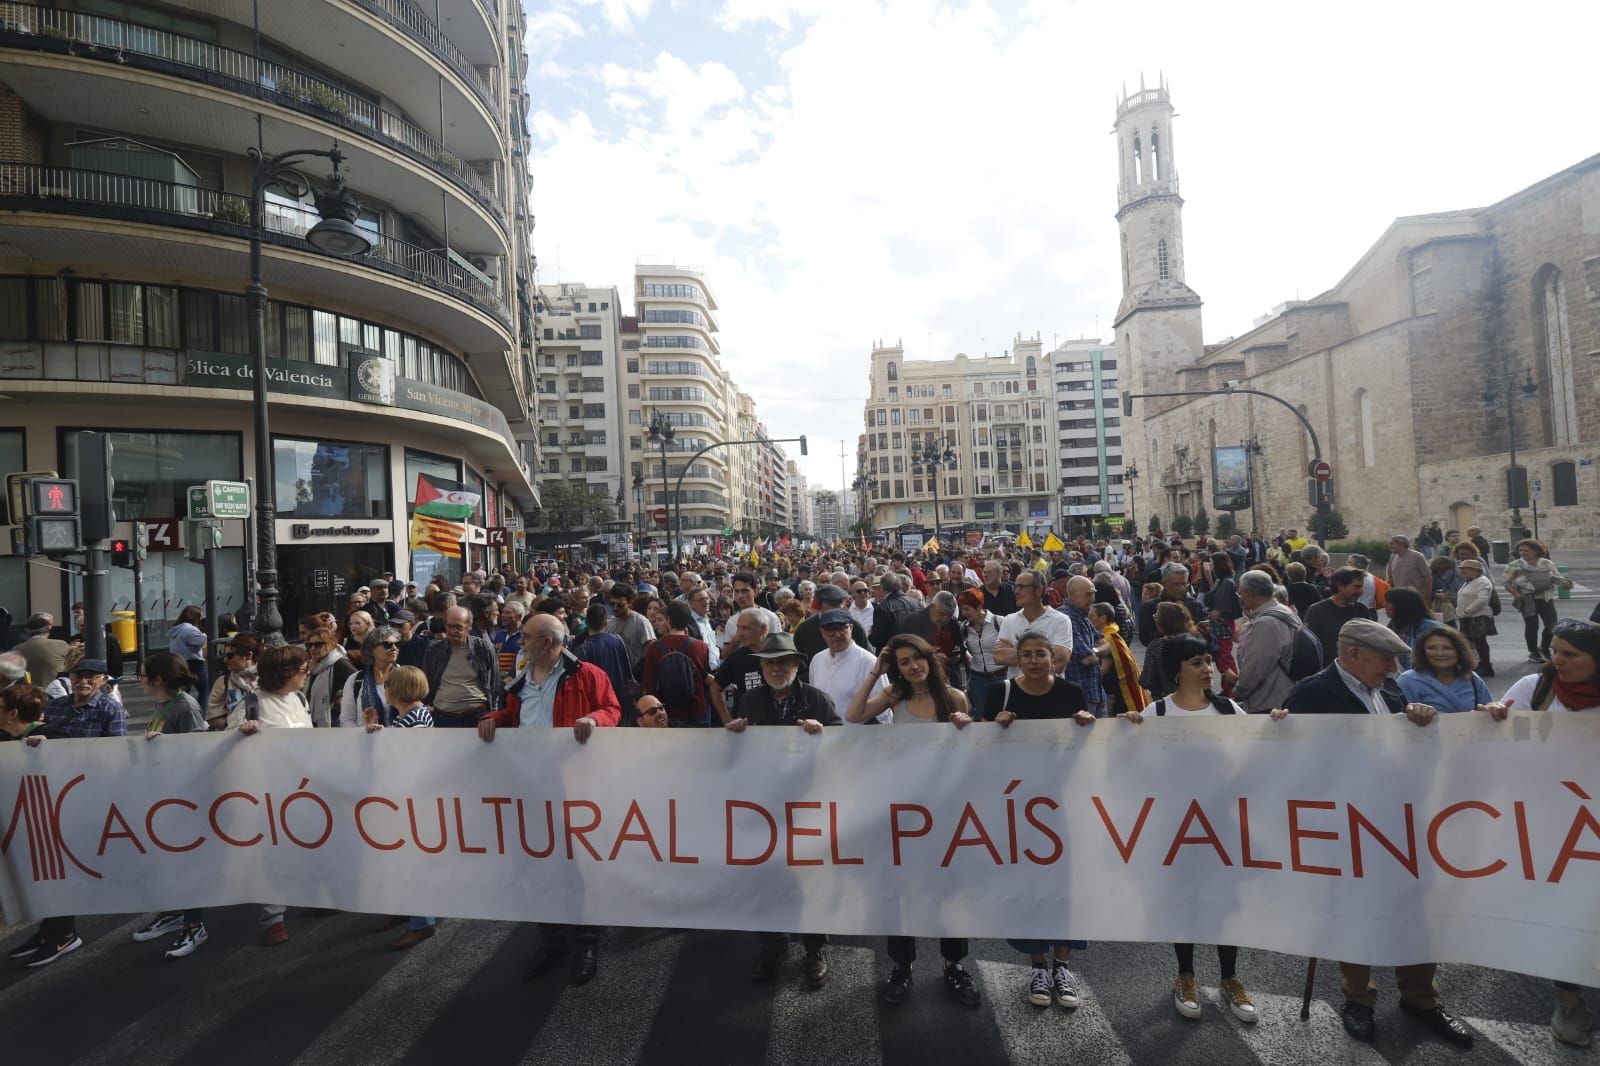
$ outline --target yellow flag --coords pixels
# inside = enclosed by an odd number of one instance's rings
[[[750,563],[754,566],[759,566],[760,562],[760,557],[758,552],[754,549],[751,550],[749,558]]]
[[[1051,531],[1045,539],[1042,550],[1055,552],[1065,550],[1065,544]]]
[[[938,551],[940,547],[937,537],[932,537],[924,546],[924,551],[927,552]]]
[[[1020,548],[1033,548],[1033,542],[1025,530],[1016,539],[1016,546]]]
[[[448,557],[462,558],[462,541],[465,535],[465,523],[454,522],[416,513],[412,518],[409,534],[409,545],[412,550],[426,548]]]

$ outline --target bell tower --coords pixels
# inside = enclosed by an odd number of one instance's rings
[[[1196,362],[1204,353],[1200,296],[1186,284],[1178,174],[1173,133],[1174,110],[1164,81],[1152,90],[1141,81],[1139,92],[1118,98],[1114,128],[1118,162],[1118,211],[1122,297],[1114,320],[1121,387],[1128,392],[1173,391],[1180,387],[1177,371]],[[1135,400],[1133,417],[1122,419],[1124,454],[1141,466],[1135,512],[1147,516],[1161,513],[1161,475],[1167,464],[1157,453],[1156,436],[1145,428],[1145,418],[1171,406],[1174,401]],[[1169,524],[1172,515],[1161,514]]]

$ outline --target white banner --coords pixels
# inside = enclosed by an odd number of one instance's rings
[[[1594,984],[1600,943],[1599,715],[1519,715],[1503,725],[1476,714],[1449,716],[1423,730],[1398,717],[1213,718],[1201,721],[953,727],[719,731],[602,729],[583,747],[566,731],[501,731],[491,745],[467,731],[298,731],[0,745],[0,903],[13,921],[60,913],[118,913],[258,901],[372,912],[615,925],[885,934],[1219,942],[1374,964],[1464,962]]]

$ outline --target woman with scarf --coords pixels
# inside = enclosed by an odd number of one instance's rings
[[[1498,720],[1504,720],[1509,709],[1562,712],[1600,712],[1600,627],[1585,621],[1562,619],[1549,631],[1551,639],[1550,661],[1537,672],[1517,679],[1500,702],[1478,708],[1490,713]],[[1577,1046],[1589,1046],[1591,1017],[1577,985],[1556,981],[1557,1000],[1551,1023],[1552,1033],[1560,1041]]]
[[[319,627],[308,633],[305,643],[311,666],[311,674],[305,690],[314,727],[324,728],[341,724],[338,702],[348,680],[359,670],[348,657],[331,629]]]
[[[1089,615],[1091,623],[1102,638],[1094,650],[1100,660],[1103,685],[1108,697],[1107,716],[1119,715],[1129,711],[1141,711],[1148,703],[1150,699],[1140,684],[1140,669],[1121,634],[1117,613],[1112,603],[1096,602],[1090,606]]]
[[[970,706],[981,711],[987,704],[987,693],[991,685],[1003,680],[1007,674],[1007,668],[995,662],[994,647],[998,639],[999,619],[986,608],[986,596],[982,588],[969,588],[960,593],[957,599],[963,638],[964,657],[967,667],[967,692]]]
[[[226,643],[222,655],[224,674],[212,685],[207,700],[206,717],[210,731],[218,731],[228,728],[242,718],[242,705],[246,695],[257,690],[257,661],[262,649],[261,641],[252,634],[240,634]]]
[[[378,712],[381,717],[391,702],[385,687],[391,672],[396,668],[400,643],[398,631],[388,626],[379,626],[368,632],[362,646],[362,666],[359,672],[352,674],[343,687],[340,703],[339,722],[340,727],[361,727],[366,721],[365,711],[370,709]]]

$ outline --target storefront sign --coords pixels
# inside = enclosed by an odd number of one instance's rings
[[[266,363],[270,391],[328,399],[348,399],[348,391],[339,368],[297,361],[270,359]],[[250,357],[190,351],[185,362],[185,382],[192,386],[217,388],[252,389],[254,381],[254,369]]]
[[[351,347],[346,349],[349,372],[348,390],[350,399],[359,402],[388,406],[395,405],[396,379],[394,364],[381,353],[363,348]]]
[[[380,531],[378,527],[359,527],[347,525],[322,527],[303,523],[291,524],[291,538],[296,539],[306,539],[328,537],[376,537]]]
[[[402,408],[473,423],[490,429],[510,439],[509,427],[502,412],[492,405],[459,392],[405,378],[397,379],[395,404]]]
[[[300,542],[312,541],[326,543],[388,541],[393,537],[393,522],[388,520],[357,521],[305,521],[280,519],[277,523],[277,536],[281,542],[295,541]]]

